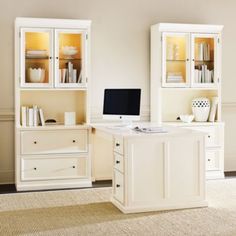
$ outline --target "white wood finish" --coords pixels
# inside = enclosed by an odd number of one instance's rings
[[[16,18],[15,25],[15,183],[18,191],[28,190],[47,189],[89,187],[91,186],[91,153],[90,114],[89,110],[90,104],[89,92],[90,70],[90,33],[91,21],[87,20],[52,19],[30,18]],[[81,33],[83,36],[82,62],[83,76],[83,83],[79,84],[62,87],[57,87],[58,71],[57,57],[59,56],[58,39],[55,35],[59,32]],[[25,71],[25,32],[48,32],[50,36],[49,58],[50,62],[49,84],[39,84],[27,83],[23,80]],[[48,126],[26,127],[21,127],[21,105],[28,106],[37,105],[50,111],[44,111],[49,117],[56,117],[62,125]],[[77,122],[75,126],[66,126],[62,123],[64,114],[68,110],[77,112],[76,118]],[[63,99],[59,96],[63,94]],[[68,89],[68,97],[66,95]],[[67,106],[65,102],[69,103]]]
[[[88,152],[88,130],[62,130],[64,131],[56,130],[50,131],[21,131],[21,154],[39,154],[62,153],[69,153]]]
[[[36,180],[41,180],[60,179],[83,178],[87,178],[87,157],[56,157],[58,156],[50,157],[45,156],[29,157],[25,156],[21,158],[21,180],[24,181],[31,180],[29,181]]]
[[[190,62],[190,58],[189,41],[190,41],[189,37],[189,33],[174,33],[169,32],[165,33],[162,33],[162,62],[163,60],[162,67],[162,86],[165,87],[180,87],[184,88],[186,87],[190,87],[190,67],[189,69]],[[167,37],[174,37],[185,38],[186,43],[186,47],[185,49],[186,53],[185,64],[186,72],[185,70],[186,76],[186,81],[183,83],[168,83],[166,82],[167,76],[166,69],[167,65],[166,64],[167,57],[166,53],[167,51],[167,47],[166,40],[167,42]]]
[[[64,88],[77,88],[75,87],[82,88],[86,88],[87,86],[87,81],[86,81],[88,76],[87,73],[88,69],[87,68],[87,58],[85,58],[89,55],[87,54],[88,46],[86,37],[88,37],[88,29],[83,30],[73,29],[55,29],[55,87]],[[59,53],[59,35],[60,33],[69,34],[80,34],[82,38],[82,48],[81,54],[82,78],[82,83],[60,83],[59,78],[59,72],[58,74],[59,68],[59,58],[60,60]]]
[[[207,178],[222,178],[224,175],[224,126],[221,120],[221,65],[222,34],[223,26],[219,25],[205,25],[183,24],[160,23],[151,26],[151,122],[156,122],[161,125],[163,123],[170,125],[187,127],[191,129],[202,131],[207,133],[206,138],[205,152],[206,159],[213,159],[207,152],[211,150],[217,153],[217,158],[219,158],[219,162],[215,162],[211,161],[212,165],[215,163],[221,163],[213,170],[208,168],[206,172]],[[188,78],[189,83],[188,86],[185,84],[179,87],[176,87],[181,85],[163,83],[166,60],[165,56],[166,44],[166,35],[176,35],[187,35],[189,43],[189,54],[190,61],[188,65],[189,69]],[[214,61],[214,83],[206,83],[202,84],[194,82],[195,56],[194,43],[196,38],[210,38],[214,40],[214,59],[210,58]],[[217,108],[216,123],[204,122],[193,122],[189,124],[185,124],[181,122],[175,122],[177,117],[183,114],[192,113],[191,108],[191,100],[197,97],[205,97],[210,98],[217,96],[219,100]]]
[[[211,34],[201,33],[195,34],[197,33],[192,33],[191,36],[191,87],[209,88],[213,88],[217,89],[217,88],[219,85],[219,77],[220,75],[218,69],[219,71],[220,66],[219,62],[220,58],[219,59],[220,44],[218,43],[220,40],[220,35],[218,34]],[[194,40],[197,38],[210,38],[214,39],[214,79],[214,83],[195,83],[194,78],[194,66],[195,58],[194,51],[195,53],[194,46]]]
[[[21,47],[20,54],[20,59],[21,63],[20,70],[20,75],[19,80],[20,78],[20,83],[21,87],[37,88],[38,87],[49,88],[53,86],[53,62],[52,57],[54,52],[53,47],[53,30],[49,28],[21,28],[20,31],[20,49]],[[48,33],[49,35],[49,52],[48,59],[47,59],[49,64],[48,71],[48,83],[27,83],[26,79],[25,68],[25,60],[26,56],[25,54],[26,50],[25,46],[26,42],[25,38],[25,34],[30,32],[39,33]]]
[[[122,155],[124,150],[123,143],[123,137],[117,136],[114,138],[114,152],[116,152]]]
[[[141,212],[159,210],[207,206],[205,195],[205,134],[201,132],[187,129],[167,127],[168,133],[150,134],[139,133],[131,130],[116,130],[94,125],[95,129],[113,136],[114,143],[123,140],[123,154],[119,154],[115,145],[113,151],[114,164],[113,171],[113,184],[112,203],[118,207],[123,213]],[[115,165],[118,159],[123,166]]]

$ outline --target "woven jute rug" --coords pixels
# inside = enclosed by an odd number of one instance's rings
[[[228,179],[226,180],[214,180],[207,182],[207,196],[209,203],[209,207],[203,208],[135,214],[123,214],[109,202],[111,192],[111,188],[105,188],[40,192],[9,194],[4,194],[0,195],[0,236],[15,235],[70,235],[96,235],[107,236],[114,235],[141,235],[139,236],[152,235],[164,236],[193,235],[219,235],[236,236],[236,179]]]

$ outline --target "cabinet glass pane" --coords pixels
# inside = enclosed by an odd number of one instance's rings
[[[59,71],[58,75],[59,77],[58,79],[59,83],[63,84],[78,83],[82,83],[82,34],[80,33],[59,33]]]
[[[187,45],[187,41],[186,36],[167,36],[166,39],[166,82],[169,83],[186,83],[186,65],[187,51],[186,49]]]
[[[195,37],[194,42],[194,83],[214,83],[214,58],[215,54],[214,49],[214,38],[199,37]]]
[[[28,83],[48,83],[49,81],[49,67],[50,63],[49,61],[50,39],[50,33],[48,32],[25,32],[25,82]]]

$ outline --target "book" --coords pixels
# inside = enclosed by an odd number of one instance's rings
[[[45,124],[44,116],[42,108],[40,108],[39,111],[40,122],[41,126],[44,126]]]
[[[33,116],[34,118],[34,113],[33,108],[29,108],[28,113],[28,123],[29,121],[28,126],[32,127],[34,123],[34,119]]]
[[[73,69],[72,78],[72,83],[76,83],[77,74],[77,70],[75,69]]]
[[[36,126],[34,127],[38,126],[38,108],[35,104],[33,107],[33,126]]]
[[[27,125],[27,117],[26,119],[27,115],[27,110],[25,106],[22,106],[21,111],[21,125],[24,127],[28,126]]]
[[[66,81],[67,69],[63,68],[65,69],[62,69],[62,83],[66,83]]]
[[[82,71],[81,69],[79,75],[78,79],[78,83],[82,83]]]
[[[217,110],[217,106],[219,101],[218,97],[212,97],[212,101],[210,113],[208,121],[209,120],[210,122],[214,122],[215,120]]]

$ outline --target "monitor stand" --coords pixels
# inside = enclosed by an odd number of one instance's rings
[[[108,128],[113,129],[131,129],[133,126],[133,122],[130,120],[121,120],[123,121],[119,124],[110,125]]]

